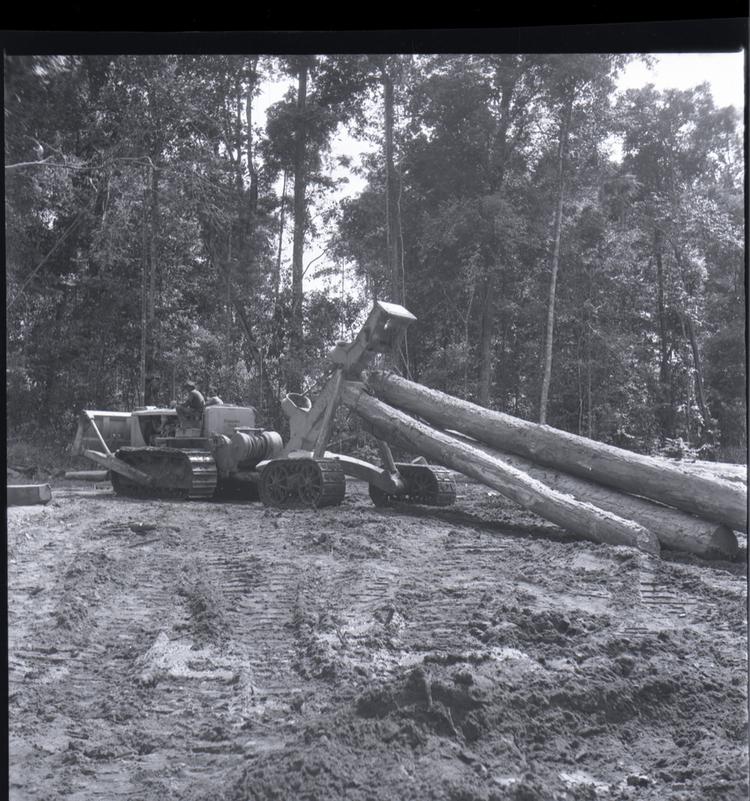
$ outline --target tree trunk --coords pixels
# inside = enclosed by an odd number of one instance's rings
[[[280,205],[279,236],[277,257],[273,275],[274,303],[274,309],[275,309],[280,289],[282,252],[285,221],[287,181],[287,171],[284,169],[281,201]]]
[[[147,327],[148,335],[146,373],[145,404],[157,404],[158,400],[160,380],[156,372],[156,366],[159,360],[161,339],[159,329],[159,323],[155,312],[159,273],[159,233],[160,223],[159,219],[160,211],[160,169],[153,163],[150,169],[150,207],[148,237],[148,259],[149,265],[148,280]],[[156,160],[157,156],[153,155],[152,161]]]
[[[694,381],[696,398],[702,417],[699,433],[699,440],[702,445],[710,440],[711,419],[705,396],[702,367],[694,323],[691,315],[688,311],[684,311],[680,314],[684,335],[690,347],[694,370]],[[674,255],[679,269],[683,287],[688,297],[693,297],[694,289],[686,274],[686,265],[681,251],[676,242],[672,242]],[[688,378],[688,386],[690,382]]]
[[[593,437],[592,390],[592,366],[591,343],[591,330],[586,331],[586,397],[587,417],[586,436],[591,439]]]
[[[139,404],[146,405],[147,375],[147,350],[149,346],[148,327],[148,312],[149,304],[148,300],[150,263],[148,256],[148,232],[147,228],[148,194],[148,181],[144,190],[142,218],[141,266],[141,314],[139,384]]]
[[[692,318],[689,314],[685,313],[683,316],[690,344],[693,360],[695,375],[695,387],[698,404],[701,411],[702,419],[700,431],[700,442],[702,444],[710,440],[711,422],[711,418],[705,395],[702,366],[694,324]]]
[[[483,406],[489,406],[493,355],[492,343],[495,323],[495,283],[497,279],[497,265],[487,265],[482,301],[479,352],[479,375],[478,402]],[[498,195],[503,192],[508,169],[509,150],[507,136],[511,120],[511,104],[519,74],[515,73],[506,76],[502,83],[500,103],[500,115],[498,123],[496,149],[497,153],[495,165],[487,164],[488,172],[494,168],[497,172],[496,191]]]
[[[485,409],[388,373],[372,371],[366,375],[367,387],[384,401],[439,426],[460,431],[494,448],[527,458],[534,462],[672,506],[706,519],[723,523],[735,530],[747,530],[747,487],[684,469],[666,460],[640,455],[562,431]]]
[[[397,206],[393,149],[394,83],[386,68],[383,68],[382,75],[382,80],[384,92],[384,138],[385,160],[385,197],[386,219],[386,242],[390,284],[390,300],[394,303],[402,304],[401,291],[399,249],[396,215]]]
[[[393,444],[420,454],[434,461],[472,477],[496,490],[520,505],[576,534],[598,542],[636,547],[650,554],[658,554],[660,550],[658,540],[652,532],[640,525],[554,490],[501,460],[422,423],[368,395],[358,383],[346,382],[342,391],[342,402],[364,419],[374,435]]]
[[[558,152],[558,175],[557,196],[553,232],[553,249],[551,261],[551,272],[547,319],[539,420],[541,424],[546,424],[548,400],[551,378],[552,358],[554,335],[554,311],[556,295],[556,287],[559,263],[565,180],[565,164],[569,130],[572,115],[573,95],[571,94],[567,101],[560,124],[560,128]]]
[[[234,163],[235,169],[235,183],[238,197],[242,197],[244,189],[244,182],[242,134],[243,123],[242,116],[242,87],[239,73],[235,73],[235,80],[234,93],[235,111],[234,134],[234,147],[237,155]]]
[[[247,133],[246,144],[246,155],[249,178],[249,211],[251,218],[257,213],[258,193],[258,176],[254,161],[254,142],[252,124],[253,93],[257,80],[257,70],[258,56],[251,58],[250,77],[246,92],[246,129]]]
[[[593,272],[589,264],[587,285],[588,291],[588,298],[585,329],[586,380],[586,404],[587,414],[586,435],[589,439],[593,438],[592,371],[592,351],[591,342],[594,329],[594,308],[593,297],[594,287]]]
[[[258,368],[261,386],[261,396],[264,392],[268,396],[272,415],[276,419],[281,419],[280,410],[277,397],[270,383],[267,372],[263,370],[263,354],[253,331],[251,322],[247,315],[246,309],[238,299],[237,294],[227,273],[228,289],[232,305],[245,334],[245,347],[246,351],[245,362],[249,371],[253,364]]]
[[[654,251],[657,273],[657,308],[660,340],[659,399],[657,416],[659,421],[662,441],[674,435],[674,405],[672,396],[670,358],[666,320],[666,313],[664,293],[664,276],[662,252],[663,248],[663,232],[657,228],[654,232]]]
[[[489,407],[492,364],[492,337],[494,326],[494,283],[493,276],[488,275],[485,282],[482,304],[482,311],[479,356],[480,369],[479,376],[478,401],[481,406]]]
[[[492,449],[455,432],[446,432],[482,451],[501,460],[561,493],[571,495],[578,500],[590,503],[601,509],[637,523],[653,532],[665,548],[693,553],[702,557],[732,559],[738,554],[738,544],[736,536],[728,527],[695,517],[679,510],[616,491],[566,473],[546,469],[521,457]]]
[[[306,123],[305,118],[307,83],[307,65],[303,63],[299,68],[298,77],[297,112],[295,139],[294,172],[294,221],[292,275],[292,305],[289,360],[287,371],[287,392],[298,393],[302,390],[303,332],[303,259],[305,224],[305,195],[306,185],[305,164],[306,142]]]
[[[232,320],[232,239],[230,234],[228,237],[226,266],[225,271],[225,320],[224,343],[224,366],[229,369],[231,365]]]

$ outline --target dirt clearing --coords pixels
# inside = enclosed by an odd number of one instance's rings
[[[321,511],[274,511],[252,503],[161,502],[120,499],[107,490],[57,486],[49,506],[8,508],[10,797],[16,801],[54,798],[209,799],[452,799],[456,801],[583,799],[747,799],[748,793],[746,541],[737,562],[711,562],[667,552],[657,559],[634,550],[574,540],[476,485],[461,484],[455,509],[391,510],[372,507],[364,485],[350,480],[343,505]]]

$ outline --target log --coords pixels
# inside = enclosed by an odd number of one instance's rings
[[[747,487],[748,477],[748,469],[746,465],[703,461],[695,461],[673,460],[668,461],[674,465],[690,472],[722,479],[726,481],[741,483]]]
[[[620,492],[569,474],[544,468],[521,457],[495,450],[457,432],[447,431],[451,436],[507,463],[559,492],[571,495],[578,500],[589,502],[602,509],[636,522],[652,531],[657,537],[662,547],[691,553],[706,558],[734,559],[739,551],[737,537],[727,526],[698,518],[676,509],[648,500]]]
[[[17,506],[41,504],[45,504],[49,502],[52,496],[49,484],[42,484],[38,485],[6,485],[7,489],[7,506]]]
[[[486,409],[383,371],[370,371],[365,374],[366,385],[379,398],[393,406],[420,417],[442,428],[456,429],[496,449],[518,455],[537,463],[615,488],[628,493],[645,497],[740,531],[747,531],[747,488],[741,484],[687,469],[665,460],[634,453],[550,427],[518,419],[506,414]]]
[[[105,482],[107,479],[108,471],[104,470],[90,470],[86,471],[66,471],[63,477],[67,480],[72,480],[98,482]]]
[[[499,459],[416,420],[403,412],[392,408],[363,391],[363,385],[353,382],[344,382],[342,389],[342,402],[358,414],[376,437],[419,453],[440,464],[475,478],[528,509],[572,532],[598,542],[636,547],[650,554],[660,554],[659,541],[652,532],[638,524],[552,489]]]

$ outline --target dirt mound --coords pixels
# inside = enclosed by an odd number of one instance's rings
[[[382,799],[398,797],[407,786],[411,797],[442,799],[559,799],[627,798],[664,798],[665,783],[673,790],[672,798],[693,797],[680,791],[697,785],[703,798],[740,799],[747,795],[745,693],[740,681],[726,687],[695,675],[680,653],[697,645],[690,635],[631,638],[606,636],[606,619],[593,616],[579,629],[553,610],[538,615],[519,609],[504,611],[524,634],[513,645],[495,649],[485,660],[433,659],[397,678],[360,694],[345,712],[333,718],[321,718],[290,747],[266,756],[243,774],[228,796],[232,801],[297,797],[312,798]],[[605,634],[597,654],[564,650],[559,637],[591,637],[592,630]],[[537,655],[516,649],[522,643]],[[727,703],[735,713],[726,715]]]

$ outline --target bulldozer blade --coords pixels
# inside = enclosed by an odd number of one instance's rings
[[[85,456],[108,470],[114,471],[143,486],[148,486],[152,484],[153,478],[146,473],[135,468],[113,455],[108,455],[94,451],[88,450],[84,454]]]
[[[131,414],[127,412],[118,412],[87,410],[83,410],[79,417],[77,429],[72,448],[72,454],[77,456],[84,455],[86,450],[93,446],[107,453],[111,453],[121,446],[129,444],[130,440],[130,424]]]

